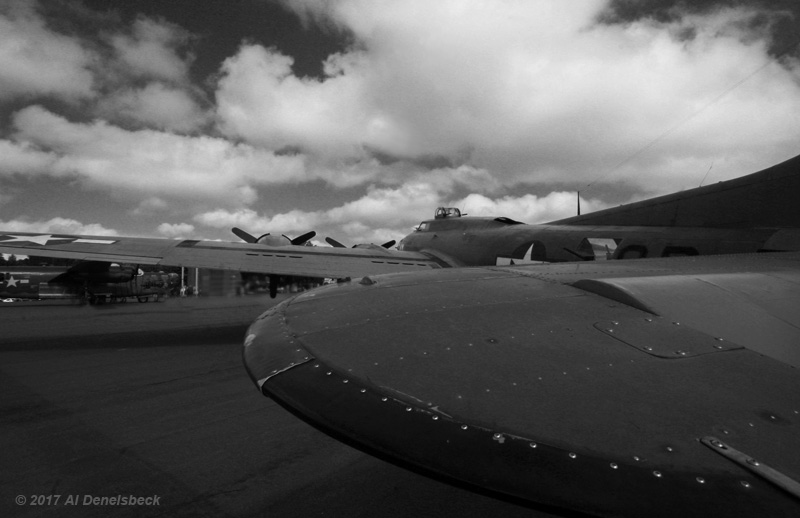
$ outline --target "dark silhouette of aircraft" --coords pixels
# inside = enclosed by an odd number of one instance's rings
[[[351,275],[353,281],[324,287],[288,299],[261,316],[247,331],[243,352],[245,368],[259,391],[320,430],[355,447],[426,475],[548,511],[572,515],[619,516],[798,516],[800,512],[800,256],[800,156],[757,174],[537,227],[495,218],[440,217],[404,240],[404,250],[304,247],[16,233],[0,233],[0,252],[100,259],[112,257],[142,264],[176,264],[340,278]],[[511,264],[523,259],[559,261],[569,257],[580,260],[553,264]]]
[[[94,304],[100,302],[122,300],[133,297],[137,298],[140,302],[145,302],[152,298],[156,300],[165,295],[169,289],[177,280],[177,274],[143,272],[136,267],[93,261],[81,261],[70,267],[50,266],[0,266],[0,298],[31,299],[76,299]]]

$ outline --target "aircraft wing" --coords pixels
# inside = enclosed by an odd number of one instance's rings
[[[93,261],[122,262],[146,265],[166,265],[221,269],[297,276],[339,278],[394,272],[427,270],[448,266],[443,261],[418,252],[404,252],[382,249],[344,249],[324,247],[288,246],[272,247],[251,243],[238,243],[210,241],[68,235],[64,234],[41,234],[0,231],[0,253],[65,258]]]
[[[251,326],[243,346],[247,371],[261,391],[315,427],[369,453],[422,473],[547,510],[605,516],[800,516],[800,255],[778,253],[492,268],[470,268],[368,277],[307,292],[274,307]]]

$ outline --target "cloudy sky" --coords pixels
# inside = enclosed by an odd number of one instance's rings
[[[312,230],[347,243],[397,240],[440,205],[460,207],[472,215],[503,215],[532,224],[574,215],[576,190],[581,190],[584,208],[598,208],[740,176],[800,155],[800,7],[796,0],[569,0],[282,0],[0,0],[0,229],[236,240],[229,227],[294,236]]]

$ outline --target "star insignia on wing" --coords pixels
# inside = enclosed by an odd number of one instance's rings
[[[42,246],[46,246],[56,241],[58,244],[73,243],[96,244],[106,245],[115,243],[116,240],[101,239],[95,238],[82,238],[74,236],[68,236],[48,234],[28,235],[6,234],[0,236],[0,245],[20,243],[21,244],[36,244]]]
[[[7,239],[2,239],[1,243],[5,244],[14,243],[35,243],[43,246],[48,244],[47,243],[55,238],[52,234],[30,235],[9,235],[1,236]]]

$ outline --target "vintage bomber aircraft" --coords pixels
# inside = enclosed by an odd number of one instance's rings
[[[541,225],[527,225],[504,217],[494,218],[461,217],[458,209],[439,208],[434,219],[424,221],[398,244],[398,250],[426,252],[449,264],[466,266],[501,265],[550,262],[755,252],[763,250],[800,250],[800,236],[796,230],[798,210],[794,198],[800,191],[800,156],[768,169],[737,179]]]
[[[92,303],[103,302],[109,300],[124,300],[130,297],[135,297],[141,302],[145,302],[151,298],[157,300],[169,290],[171,282],[177,278],[177,274],[147,273],[133,267],[122,267],[115,264],[93,261],[82,261],[70,267],[50,266],[0,266],[0,298],[33,299],[76,299]]]
[[[463,266],[505,265],[529,262],[553,262],[573,260],[617,259],[800,250],[800,216],[795,204],[800,188],[800,155],[787,161],[757,173],[720,183],[541,225],[526,225],[504,218],[443,217],[425,222],[413,233],[402,240],[397,250],[374,246],[348,248],[289,245],[272,246],[256,242],[230,242],[41,234],[0,231],[0,252],[146,265],[165,265],[223,269],[301,277],[342,278]]]
[[[174,264],[333,277],[353,276],[354,281],[319,288],[288,300],[263,314],[247,332],[243,352],[246,369],[260,391],[318,428],[356,447],[428,475],[552,511],[607,516],[797,516],[800,511],[800,280],[800,254],[776,250],[797,250],[800,213],[792,205],[799,191],[800,157],[753,176],[568,221],[587,233],[598,226],[623,227],[627,218],[647,229],[670,223],[688,229],[739,229],[711,252],[729,251],[736,242],[770,253],[447,269],[448,262],[430,253],[360,249],[271,249],[259,245],[12,233],[0,233],[1,252]]]

